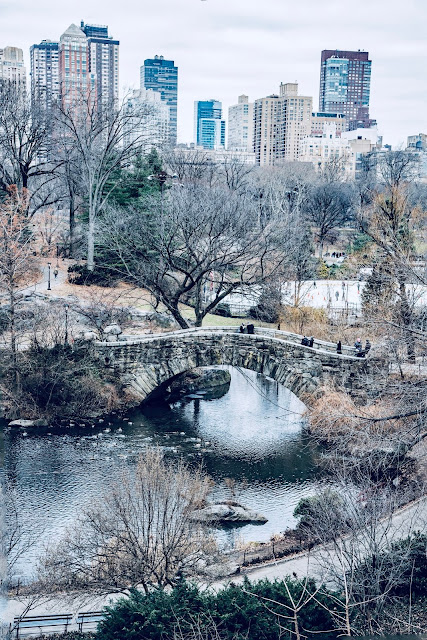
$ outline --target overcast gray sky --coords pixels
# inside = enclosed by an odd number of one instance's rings
[[[120,85],[138,88],[140,66],[145,58],[158,54],[174,60],[179,68],[179,97],[178,130],[179,141],[191,142],[193,133],[193,100],[215,98],[222,101],[226,116],[228,105],[236,103],[238,94],[247,93],[252,100],[278,91],[279,83],[298,80],[301,94],[312,95],[314,108],[318,107],[320,53],[322,49],[368,50],[373,61],[370,116],[376,118],[385,141],[395,145],[406,142],[406,135],[427,131],[427,0],[156,0],[55,0],[0,0],[0,46],[12,45],[22,47],[29,68],[29,46],[46,38],[54,40],[73,22],[79,25],[82,18],[87,23],[108,24],[111,34],[120,40]]]

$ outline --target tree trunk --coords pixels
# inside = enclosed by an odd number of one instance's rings
[[[10,314],[9,316],[10,320],[9,324],[10,328],[10,341],[12,357],[12,363],[13,375],[15,384],[15,388],[18,389],[19,383],[19,378],[17,362],[17,349],[16,338],[15,315],[15,296],[13,284],[12,282],[9,282],[9,294]]]
[[[173,317],[182,329],[187,329],[191,326],[188,320],[182,316],[176,305],[168,305],[168,309],[172,315]]]
[[[95,224],[94,215],[90,210],[89,215],[88,233],[87,240],[87,267],[89,271],[94,271],[94,244]]]
[[[70,194],[69,203],[69,256],[70,258],[74,257],[75,230],[75,198],[73,194]]]
[[[400,313],[400,315],[402,326],[403,333],[404,331],[408,360],[415,363],[415,341],[414,336],[410,328],[412,323],[413,317],[412,311],[409,304],[407,296],[405,283],[399,276]]]

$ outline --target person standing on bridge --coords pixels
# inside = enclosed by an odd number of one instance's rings
[[[342,344],[340,340],[339,340],[337,344],[337,350],[336,348],[337,354],[342,354]]]
[[[335,293],[335,297],[337,302],[338,302],[339,296],[339,292],[338,289]]]
[[[354,348],[355,348],[357,353],[361,351],[362,351],[363,346],[360,338],[357,338],[357,339],[354,344]]]

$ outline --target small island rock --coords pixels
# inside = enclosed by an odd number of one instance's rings
[[[248,523],[265,523],[269,520],[263,515],[239,505],[223,503],[217,503],[219,504],[210,505],[202,509],[195,510],[192,515],[193,519],[199,522],[210,523],[229,523],[227,522],[247,524]]]

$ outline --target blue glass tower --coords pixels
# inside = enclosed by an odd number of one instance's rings
[[[178,69],[172,60],[167,60],[162,56],[156,56],[152,59],[146,59],[140,70],[140,89],[151,89],[161,94],[161,98],[169,106],[170,116],[169,130],[170,134],[170,143],[176,146],[177,138],[177,111],[178,89]]]
[[[197,145],[207,149],[216,149],[225,146],[225,120],[222,119],[222,103],[215,100],[209,100],[205,101],[195,101],[194,120],[194,140]]]

